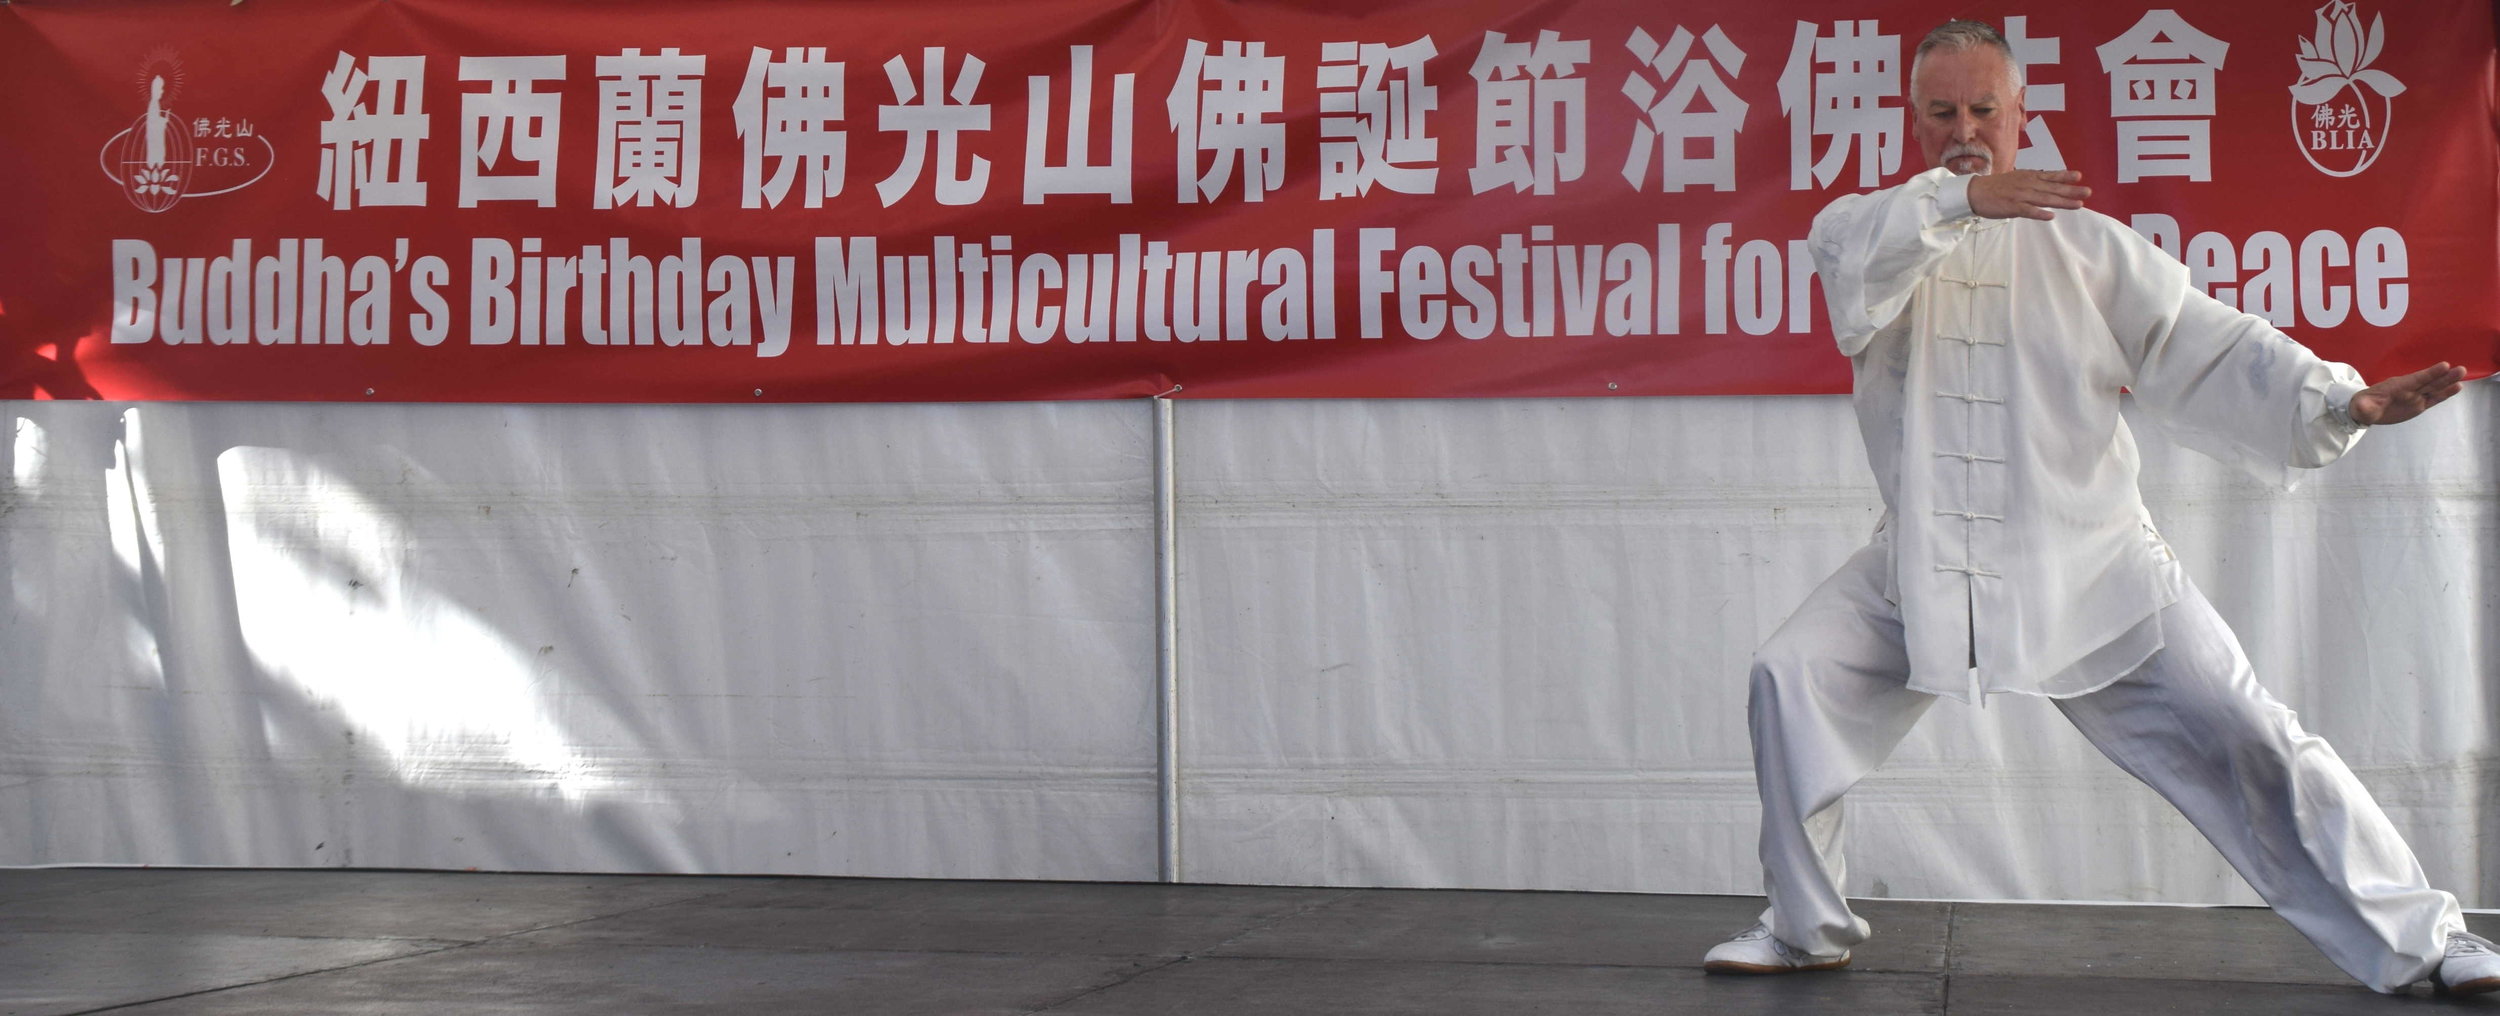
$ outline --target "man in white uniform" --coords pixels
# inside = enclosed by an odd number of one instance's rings
[[[1893,750],[1938,694],[1968,702],[2002,692],[2048,696],[2105,755],[2172,801],[2269,903],[2346,971],[2377,991],[2394,991],[2425,977],[2459,993],[2500,990],[2500,954],[2465,930],[2455,898],[2430,887],[2410,850],[2342,760],[2258,684],[2236,640],[2154,531],[2136,488],[2137,450],[2119,412],[2121,386],[2195,448],[2264,472],[2329,464],[2373,425],[2406,421],[2460,390],[2464,371],[2444,364],[2365,388],[2350,366],[2323,361],[2258,318],[2229,309],[2190,285],[2186,268],[2113,219],[2084,209],[2080,173],[2015,170],[2023,113],[2021,71],[2003,37],[1982,22],[1952,21],[1922,40],[1910,79],[1914,133],[1932,169],[1890,189],[1838,199],[1816,218],[1810,239],[1841,351],[1853,359],[1855,412],[1888,511],[1873,540],[1819,588],[1756,654],[1749,711],[1763,819],[1760,849],[1769,904],[1760,924],[1708,953],[1711,972],[1773,973],[1842,967],[1870,929],[1844,902],[1840,797]]]

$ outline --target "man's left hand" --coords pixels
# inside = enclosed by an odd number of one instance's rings
[[[2354,394],[2347,408],[2347,413],[2356,424],[2369,425],[2402,423],[2413,418],[2459,392],[2465,375],[2465,369],[2443,362],[2419,371],[2380,382]]]

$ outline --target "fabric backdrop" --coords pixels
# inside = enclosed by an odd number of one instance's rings
[[[0,635],[0,864],[114,863],[653,871],[1138,880],[1157,877],[1149,406],[1104,402],[711,407],[9,403],[0,545],[10,598]],[[1871,529],[1880,510],[1844,399],[1811,396],[1603,400],[1211,401],[1178,403],[1184,880],[1217,882],[1757,892],[1743,690],[1750,651]],[[2500,696],[2500,392],[2482,381],[2428,419],[2371,434],[2350,457],[2284,495],[2147,435],[2145,487],[2155,515],[2275,691],[2350,761],[2442,884],[2474,906],[2500,905]],[[1978,710],[1944,703],[1855,795],[1851,893],[1932,897],[2248,902],[2251,894],[2164,804],[2096,756],[2045,702],[2001,698]]]

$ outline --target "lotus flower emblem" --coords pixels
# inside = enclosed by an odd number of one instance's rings
[[[2392,117],[2392,99],[2406,91],[2406,86],[2386,71],[2373,67],[2385,42],[2383,16],[2372,15],[2367,26],[2351,0],[2335,0],[2317,9],[2314,36],[2299,39],[2299,79],[2291,86],[2293,129],[2303,154],[2321,173],[2346,178],[2367,168],[2383,149]]]
[[[180,176],[169,168],[144,168],[132,176],[133,189],[137,194],[174,196],[179,194]]]

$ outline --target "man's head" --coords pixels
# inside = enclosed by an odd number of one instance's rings
[[[1958,174],[1987,174],[2013,170],[2024,121],[2022,70],[2005,38],[1984,22],[1955,19],[1930,32],[1920,44],[1913,62],[1910,86],[1914,134],[1930,167],[1943,166]]]

